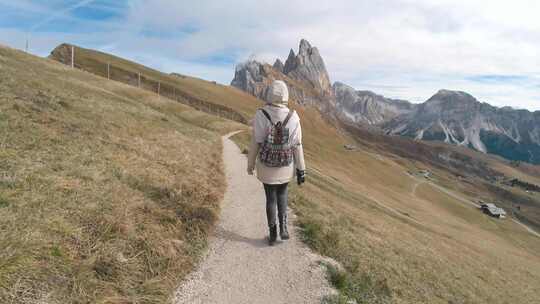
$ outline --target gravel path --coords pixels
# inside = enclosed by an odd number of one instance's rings
[[[291,240],[278,243],[271,247],[266,244],[267,228],[265,212],[264,192],[261,183],[253,176],[248,176],[246,172],[246,158],[229,138],[230,134],[223,137],[223,154],[228,186],[222,206],[221,216],[214,235],[210,240],[209,250],[204,260],[196,271],[190,275],[176,293],[174,303],[228,303],[235,304],[248,303],[252,304],[261,303],[320,303],[324,296],[334,293],[325,278],[324,269],[318,264],[323,258],[314,254],[302,244],[293,228],[293,223],[290,223]],[[288,216],[293,221],[294,215]]]

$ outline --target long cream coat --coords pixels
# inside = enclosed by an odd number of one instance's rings
[[[290,119],[286,127],[289,129],[290,141],[291,145],[295,147],[294,152],[294,162],[287,167],[268,167],[258,161],[258,156],[261,144],[263,143],[271,128],[271,124],[261,111],[258,110],[253,121],[253,133],[248,155],[248,172],[252,171],[255,166],[257,170],[257,177],[262,183],[269,184],[281,184],[290,182],[295,172],[295,168],[301,170],[305,170],[305,165],[302,144],[302,134],[299,116],[295,113]],[[283,121],[290,110],[284,105],[271,104],[263,107],[270,115],[274,123],[278,121]]]

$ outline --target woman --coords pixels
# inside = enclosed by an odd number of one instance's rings
[[[257,177],[263,184],[266,196],[266,211],[269,230],[269,245],[273,245],[277,238],[276,209],[280,228],[280,239],[285,240],[289,239],[287,227],[287,192],[288,184],[293,176],[296,168],[297,181],[299,185],[305,181],[305,166],[302,145],[302,135],[299,117],[296,112],[287,107],[289,94],[286,84],[282,81],[274,81],[266,93],[266,105],[257,111],[253,123],[253,131],[251,145],[249,149],[247,170],[249,175],[253,175],[255,165],[257,170]]]

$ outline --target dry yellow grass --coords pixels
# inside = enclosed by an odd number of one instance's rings
[[[243,127],[238,124],[205,114],[153,94],[69,68],[58,63],[27,55],[4,47],[0,49],[0,303],[165,303],[181,278],[192,269],[205,246],[207,233],[215,221],[225,186],[224,181],[220,135]]]

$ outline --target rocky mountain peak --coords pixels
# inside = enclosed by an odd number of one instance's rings
[[[450,101],[448,100],[467,101],[477,101],[473,96],[465,92],[461,91],[456,91],[444,89],[441,89],[434,95],[429,99],[428,98],[428,102],[434,100],[445,100]]]
[[[297,56],[292,48],[284,66],[283,73],[291,78],[307,82],[320,94],[323,96],[331,96],[332,92],[331,83],[323,60],[317,48],[312,46],[306,39],[301,39],[299,47],[299,51]]]
[[[268,68],[270,67],[265,67],[265,65],[257,61],[253,60],[248,60],[248,61],[237,65],[235,70],[235,74],[234,78],[231,83],[231,85],[251,94],[260,98],[262,98],[264,95],[266,87],[265,81],[268,77]]]
[[[276,60],[273,65],[273,68],[282,73],[283,73],[284,69],[284,65],[280,59],[279,58],[277,59]]]
[[[308,52],[309,52],[313,49],[310,43],[305,39],[301,39],[299,49],[299,54],[304,55],[304,56],[308,54]]]
[[[420,112],[432,112],[433,114],[442,115],[445,111],[450,111],[454,113],[480,108],[482,105],[478,100],[471,95],[465,92],[442,89],[437,92],[436,94],[431,97],[419,108]]]
[[[278,58],[272,66],[251,60],[237,65],[234,78],[230,84],[234,86],[262,99],[264,95],[265,90],[274,79],[284,80],[289,85],[289,93],[290,98],[301,104],[310,104],[315,105],[320,108],[325,108],[330,104],[334,104],[334,99],[333,92],[328,74],[324,62],[317,49],[310,44],[307,40],[301,39],[299,46],[298,53],[291,49],[285,64]]]
[[[293,49],[291,49],[289,53],[288,57],[285,63],[283,73],[287,74],[289,72],[295,68],[296,66],[296,55]]]

